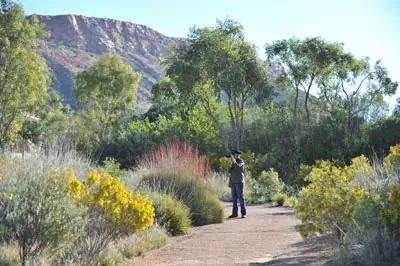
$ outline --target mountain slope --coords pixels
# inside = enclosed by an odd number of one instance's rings
[[[51,36],[46,40],[47,46],[44,50],[43,54],[52,70],[53,88],[59,92],[64,98],[65,102],[70,104],[73,102],[71,92],[74,84],[73,79],[75,74],[89,66],[104,53],[117,53],[121,55],[124,61],[132,66],[135,72],[142,72],[142,78],[139,86],[138,97],[138,102],[146,102],[150,94],[150,90],[153,84],[163,77],[163,70],[161,64],[162,58],[170,53],[171,47],[184,41],[184,39],[168,37],[146,26],[111,19],[95,18],[74,15],[44,16],[38,15],[39,22],[44,24],[46,30],[50,32]]]

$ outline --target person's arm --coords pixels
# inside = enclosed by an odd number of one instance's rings
[[[229,181],[228,185],[230,188],[232,184],[231,181],[231,177],[232,179],[231,175],[233,171],[234,166],[232,162],[232,156],[230,159],[230,166],[228,172],[230,174],[229,177]]]
[[[232,173],[233,169],[234,165],[233,167],[233,162],[234,158],[232,156],[230,159],[230,167],[228,171],[228,173]]]
[[[232,166],[235,165],[239,167],[243,167],[244,163],[243,160],[240,160],[240,163],[237,162],[235,158],[232,157]]]

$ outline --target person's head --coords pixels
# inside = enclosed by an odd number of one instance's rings
[[[242,152],[238,151],[233,150],[232,152],[232,156],[236,159],[240,159],[240,155],[241,153]]]

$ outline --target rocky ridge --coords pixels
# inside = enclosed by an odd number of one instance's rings
[[[73,86],[73,78],[76,73],[90,66],[93,61],[99,58],[102,54],[109,53],[117,53],[121,55],[124,61],[132,66],[135,71],[143,73],[138,93],[138,102],[147,101],[149,96],[152,85],[162,78],[164,73],[161,64],[163,58],[170,53],[171,47],[182,43],[185,39],[179,38],[168,37],[146,26],[118,20],[101,18],[97,18],[74,15],[69,15],[47,16],[37,15],[39,22],[45,25],[45,29],[52,35],[46,40],[47,44],[43,53],[53,73],[53,88],[59,92],[64,98],[66,103],[72,103],[72,98],[71,93]]]

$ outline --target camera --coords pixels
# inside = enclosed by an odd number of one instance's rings
[[[242,152],[241,151],[231,150],[231,152],[230,153],[226,153],[225,156],[226,158],[230,158],[234,155],[236,154],[240,155]]]

